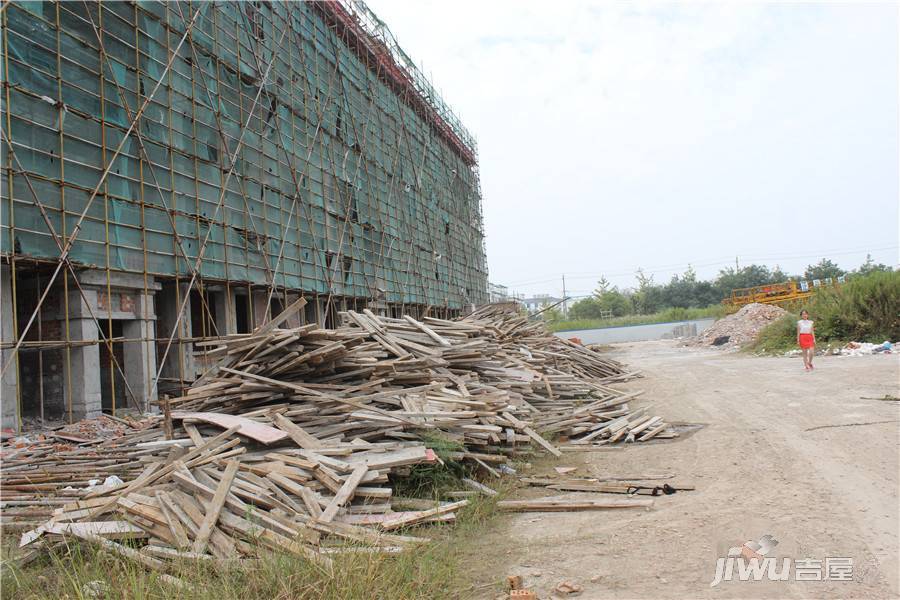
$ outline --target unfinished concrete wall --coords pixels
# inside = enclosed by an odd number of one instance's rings
[[[18,425],[19,414],[18,407],[18,371],[12,349],[4,347],[0,353],[1,368],[9,366],[0,380],[0,426],[5,429],[16,429]],[[17,338],[14,321],[14,308],[12,282],[9,265],[0,265],[0,342],[5,345],[15,344]]]

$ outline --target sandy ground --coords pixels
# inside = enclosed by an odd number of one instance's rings
[[[860,397],[900,396],[900,356],[818,357],[814,373],[804,373],[799,359],[756,357],[714,350],[678,348],[673,341],[613,345],[612,355],[642,370],[644,377],[623,387],[647,392],[634,406],[652,402],[652,412],[671,422],[703,423],[706,427],[680,440],[588,453],[568,453],[558,462],[535,467],[536,475],[552,473],[552,465],[579,466],[576,476],[627,476],[674,473],[671,483],[696,486],[697,490],[658,498],[653,508],[579,513],[517,513],[483,542],[494,550],[491,568],[496,578],[518,573],[544,599],[560,581],[569,580],[584,587],[583,598],[900,598],[898,579],[898,457],[900,453],[900,404]],[[797,581],[793,570],[788,581],[725,581],[712,588],[717,558],[726,556],[728,548],[769,534],[780,542],[769,556],[817,559],[852,557],[854,581]],[[520,492],[523,497],[547,494],[534,488]]]

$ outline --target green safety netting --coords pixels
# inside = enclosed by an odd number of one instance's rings
[[[386,301],[457,306],[485,300],[486,276],[477,172],[326,23],[321,8],[312,3],[75,3],[13,2],[2,12],[9,96],[3,99],[3,116],[18,162],[2,185],[0,251],[49,259],[60,255],[24,181],[27,173],[58,234],[70,233],[107,165],[111,168],[86,216],[70,257],[86,265],[165,276],[186,275],[206,243],[199,271],[205,278],[255,284],[269,283],[304,291],[366,297],[384,289]],[[167,72],[166,66],[184,34],[192,10],[200,10],[189,41],[184,43]],[[135,111],[157,89],[135,127],[144,145],[134,133],[125,139]],[[103,58],[92,21],[102,25]]]

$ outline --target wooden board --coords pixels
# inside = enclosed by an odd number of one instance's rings
[[[200,421],[218,426],[227,429],[237,426],[236,433],[267,445],[283,441],[290,437],[287,433],[276,428],[259,423],[239,416],[207,412],[194,412],[172,411],[172,419],[181,420],[187,419]]]

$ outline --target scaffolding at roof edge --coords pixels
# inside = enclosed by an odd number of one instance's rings
[[[337,15],[343,12],[355,20],[372,39],[382,45],[390,57],[402,70],[411,84],[421,97],[437,113],[437,117],[442,121],[443,128],[449,127],[449,134],[456,137],[456,141],[461,145],[461,151],[467,155],[468,164],[475,164],[477,160],[477,143],[475,138],[463,125],[459,118],[436,90],[431,82],[421,71],[401,47],[387,25],[377,17],[362,0],[328,0],[328,4],[337,5],[332,8]]]

